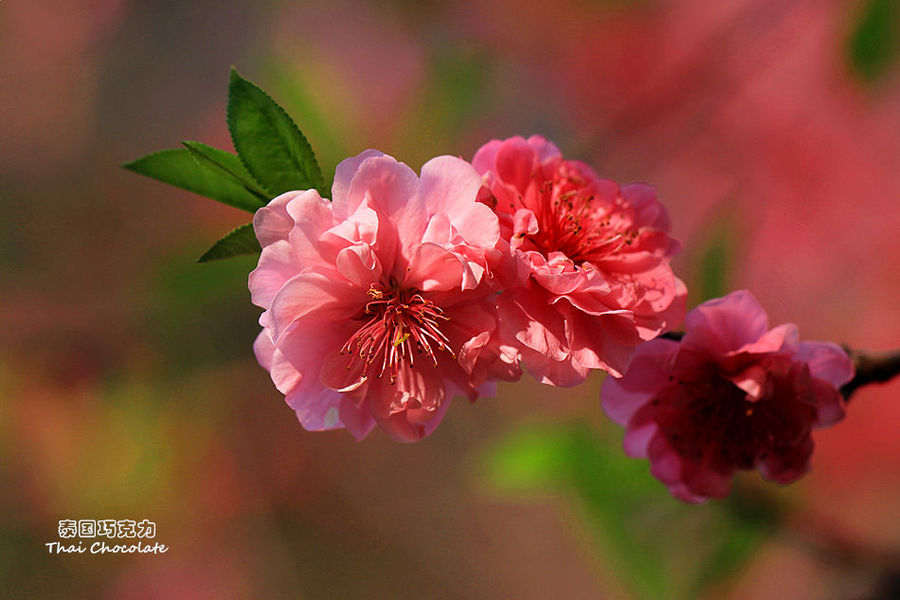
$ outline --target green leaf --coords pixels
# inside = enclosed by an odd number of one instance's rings
[[[242,186],[259,199],[263,206],[274,196],[261,186],[246,169],[238,156],[195,141],[183,141],[182,143],[200,163],[218,173],[222,176]]]
[[[262,250],[255,234],[252,223],[248,223],[235,229],[217,242],[201,256],[196,261],[200,263],[227,258],[240,255],[258,253]]]
[[[508,494],[549,491],[569,497],[580,510],[579,529],[593,534],[600,554],[639,598],[673,599],[707,597],[710,589],[728,582],[746,564],[760,544],[779,526],[781,516],[766,496],[745,491],[737,484],[730,500],[699,506],[687,505],[672,498],[663,485],[649,474],[647,462],[626,457],[621,450],[621,432],[607,426],[598,429],[585,423],[576,422],[566,425],[545,425],[524,427],[495,442],[481,463],[486,469],[486,480],[494,490]]]
[[[317,189],[321,194],[326,195],[323,177],[312,149],[300,130],[284,110],[256,85],[243,78],[233,69],[231,74],[227,120],[233,143],[241,159],[254,177],[276,195],[292,190]]]
[[[284,107],[293,117],[295,121],[304,124],[303,130],[305,135],[317,141],[316,155],[324,175],[326,192],[331,189],[334,169],[327,166],[334,165],[354,153],[350,150],[357,145],[352,139],[353,125],[344,119],[335,118],[335,111],[327,91],[319,90],[314,77],[296,71],[297,65],[275,58],[265,63],[264,72],[271,88],[270,93],[280,98]]]
[[[147,155],[132,162],[123,164],[123,168],[218,201],[224,204],[253,213],[262,205],[258,196],[231,178],[224,176],[222,172],[200,163],[188,149],[170,149]]]
[[[847,41],[846,51],[851,66],[863,79],[872,82],[879,78],[897,58],[900,47],[900,7],[896,0],[869,0],[861,14]]]

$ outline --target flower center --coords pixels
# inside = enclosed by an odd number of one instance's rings
[[[690,382],[672,380],[666,391],[655,398],[650,409],[655,413],[654,418],[675,451],[685,459],[698,463],[705,461],[711,466],[725,472],[732,468],[749,469],[754,467],[756,461],[766,459],[770,453],[795,445],[809,434],[809,425],[815,417],[815,407],[793,401],[797,394],[789,378],[774,378],[772,394],[754,402],[748,399],[746,393],[725,378],[714,377],[704,381]]]
[[[726,380],[716,378],[710,381],[696,382],[676,382],[682,388],[681,393],[673,396],[678,399],[670,408],[676,413],[663,418],[666,422],[663,426],[672,447],[686,459],[698,462],[709,452],[715,453],[716,465],[735,465],[745,469],[753,467],[754,460],[768,436],[758,406],[746,400],[745,393]]]
[[[449,347],[449,341],[440,329],[440,322],[449,320],[441,308],[422,296],[420,291],[412,289],[386,288],[379,284],[371,284],[367,294],[371,299],[365,306],[364,315],[371,315],[365,323],[342,347],[340,353],[349,355],[348,370],[361,367],[364,376],[377,371],[376,376],[381,377],[387,373],[392,384],[396,381],[402,362],[407,360],[411,367],[415,365],[415,354],[424,354],[435,368],[438,364],[436,352],[445,351],[455,358],[455,354]]]
[[[539,232],[527,238],[545,254],[555,251],[562,252],[576,263],[589,262],[594,263],[632,243],[638,232],[634,230],[629,207],[618,197],[612,202],[599,200],[584,178],[576,170],[562,165],[553,178],[544,182],[536,191],[535,206],[529,207],[538,219]]]

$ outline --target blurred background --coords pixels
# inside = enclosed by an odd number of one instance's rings
[[[776,323],[796,322],[802,336],[877,350],[900,346],[900,4],[893,0],[558,0],[551,2],[482,1],[8,0],[0,4],[0,591],[9,598],[203,599],[278,598],[824,598],[897,598],[900,587],[900,382],[857,392],[843,424],[817,433],[812,474],[787,489],[765,484],[754,473],[741,477],[730,500],[697,507],[678,504],[648,473],[647,463],[622,457],[620,430],[606,422],[598,403],[599,375],[576,389],[549,389],[528,380],[501,387],[498,398],[456,402],[434,435],[415,445],[396,444],[377,431],[359,444],[346,432],[306,433],[252,356],[257,314],[246,288],[250,257],[199,266],[193,262],[212,242],[250,215],[125,171],[118,164],[189,139],[231,149],[224,118],[229,67],[234,65],[288,109],[313,144],[327,173],[343,158],[374,146],[417,168],[433,154],[471,155],[487,139],[539,132],[613,179],[655,183],[685,247],[675,266],[691,291],[691,305],[738,287],[751,289]],[[151,519],[169,552],[161,555],[48,555],[60,519]]]

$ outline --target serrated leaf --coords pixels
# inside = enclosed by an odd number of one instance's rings
[[[313,150],[300,130],[283,108],[276,103],[261,89],[232,70],[231,74],[227,120],[233,143],[241,159],[251,174],[275,195],[293,190],[316,189],[325,196],[324,181]]]
[[[254,212],[262,205],[259,198],[243,186],[200,162],[186,149],[171,149],[150,154],[122,166],[127,169],[140,174],[198,194],[245,211]]]
[[[273,195],[260,185],[246,169],[240,158],[233,154],[196,141],[183,141],[182,143],[200,163],[246,189],[261,201],[261,205],[266,205]]]
[[[252,223],[248,223],[235,229],[217,242],[201,256],[197,260],[198,263],[202,263],[231,257],[241,255],[258,253],[262,250],[255,234]]]

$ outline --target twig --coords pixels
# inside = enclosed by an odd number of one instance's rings
[[[896,350],[879,352],[867,352],[859,350],[852,350],[845,346],[844,348],[853,361],[856,373],[853,379],[842,387],[841,391],[845,398],[849,400],[850,396],[861,386],[877,383],[883,383],[889,381],[900,373],[900,349]]]

